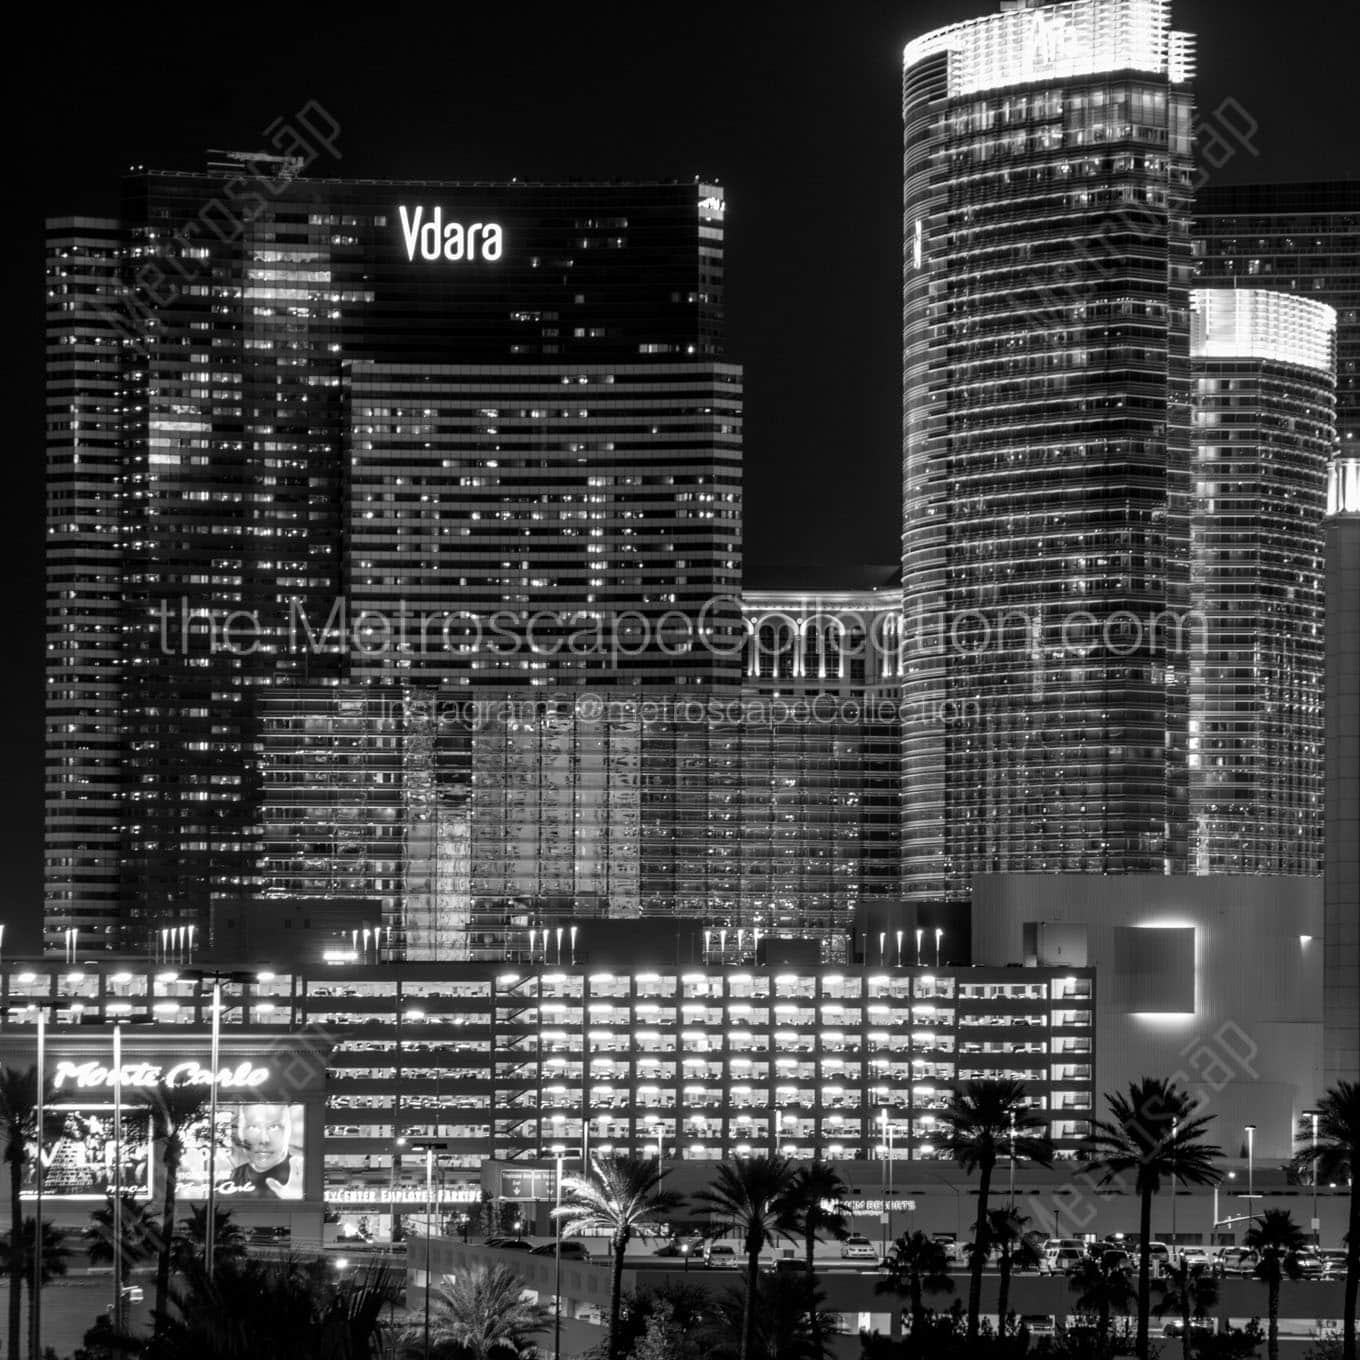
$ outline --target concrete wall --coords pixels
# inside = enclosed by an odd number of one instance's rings
[[[1169,877],[1150,875],[995,875],[978,878],[974,889],[972,935],[976,964],[1042,963],[1050,942],[1061,942],[1064,963],[1096,967],[1096,1091],[1122,1090],[1143,1075],[1173,1077],[1203,1102],[1213,1137],[1230,1157],[1245,1156],[1243,1125],[1256,1124],[1255,1156],[1261,1163],[1289,1158],[1298,1116],[1316,1100],[1322,1088],[1323,893],[1321,879],[1278,877]]]

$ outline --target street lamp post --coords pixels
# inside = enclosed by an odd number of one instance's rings
[[[217,1187],[216,1170],[218,1094],[220,1074],[220,1034],[222,1003],[221,983],[224,979],[235,983],[258,982],[261,975],[242,971],[222,972],[195,968],[182,972],[181,977],[201,983],[212,979],[209,1106],[207,1166],[207,1196],[205,1210],[204,1268],[211,1279],[215,1263]]]
[[[1015,1169],[1016,1165],[1015,1148],[1016,1133],[1015,1114],[1013,1110],[1009,1114],[1009,1207],[1013,1214],[1015,1207]]]
[[[555,1227],[556,1231],[554,1285],[554,1345],[553,1352],[554,1360],[559,1360],[560,1354],[561,1320],[561,1298],[560,1294],[561,1274],[562,1219],[560,1214],[562,1195],[563,1155],[559,1150],[556,1157],[555,1188]]]
[[[1172,1123],[1171,1166],[1171,1239],[1170,1246],[1173,1260],[1179,1261],[1179,1255],[1176,1250],[1176,1210],[1177,1178],[1175,1157],[1178,1137],[1179,1120],[1173,1116]]]
[[[211,1015],[210,1070],[207,1175],[207,1196],[205,1212],[205,1241],[204,1264],[208,1279],[213,1277],[215,1260],[216,1216],[217,1093],[220,1064],[221,981],[215,978],[213,984]]]
[[[1312,1144],[1311,1170],[1312,1212],[1311,1226],[1314,1237],[1315,1246],[1320,1246],[1320,1221],[1318,1207],[1318,1144],[1320,1111],[1313,1109],[1304,1111],[1304,1115],[1311,1120]]]
[[[113,1027],[114,1105],[113,1124],[114,1194],[112,1208],[113,1248],[113,1280],[114,1298],[113,1327],[116,1336],[122,1336],[123,1295],[122,1176],[121,1126],[122,1112],[122,1066],[121,1027],[116,1022]]]
[[[414,1150],[426,1152],[426,1193],[425,1275],[423,1344],[424,1360],[429,1360],[430,1351],[432,1267],[433,1180],[436,1153],[446,1151],[450,1145],[445,1141],[425,1139],[410,1139],[409,1144]]]
[[[42,1129],[46,1116],[42,1087],[48,1066],[45,1059],[48,1054],[48,1013],[43,1006],[38,1006],[38,1095],[35,1113],[35,1140],[38,1144],[33,1173],[33,1300],[29,1307],[29,1328],[33,1336],[33,1360],[42,1355]],[[19,1240],[17,1223],[15,1229],[15,1243]],[[1319,1183],[1315,1171],[1311,1183]]]

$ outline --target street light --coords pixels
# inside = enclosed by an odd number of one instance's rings
[[[562,1219],[560,1212],[561,1208],[563,1161],[562,1151],[559,1146],[556,1150],[555,1193],[555,1225],[556,1231],[554,1285],[554,1345],[553,1352],[554,1360],[560,1360],[561,1313],[561,1298],[560,1293],[561,1271]]]
[[[935,931],[936,955],[936,967],[941,967],[941,947],[943,932],[942,928],[936,926]]]
[[[1316,1246],[1320,1245],[1320,1222],[1318,1208],[1318,1147],[1320,1110],[1315,1109],[1303,1111],[1304,1117],[1311,1119],[1312,1141],[1311,1176],[1312,1198],[1312,1229]]]
[[[416,1151],[423,1151],[426,1155],[426,1184],[427,1196],[426,1205],[425,1262],[424,1333],[423,1349],[424,1360],[429,1360],[430,1347],[432,1268],[433,1177],[435,1153],[449,1150],[449,1143],[442,1140],[412,1139],[406,1144]]]
[[[1248,1186],[1247,1199],[1254,1199],[1254,1136],[1256,1129],[1255,1124],[1246,1124],[1244,1128],[1247,1140],[1248,1162]]]
[[[1009,1114],[1009,1192],[1010,1210],[1014,1213],[1015,1203],[1015,1168],[1016,1162],[1015,1151],[1016,1129],[1014,1109]]]
[[[207,1198],[205,1212],[205,1240],[204,1263],[206,1275],[211,1278],[214,1273],[216,1228],[216,1169],[218,1093],[220,1066],[221,985],[223,980],[241,983],[258,981],[258,974],[235,971],[190,969],[181,971],[182,978],[199,982],[212,981],[208,1141],[207,1174]]]
[[[113,1267],[113,1324],[116,1335],[122,1335],[123,1303],[122,1158],[121,1135],[122,1107],[122,1026],[126,1023],[151,1024],[152,1017],[141,1017],[133,1021],[124,1017],[112,1024],[113,1103],[113,1155],[114,1185],[111,1208]],[[82,1017],[81,1023],[105,1024],[102,1017]],[[40,1270],[41,1256],[39,1243],[35,1240],[35,1252]]]
[[[882,1180],[883,1188],[883,1211],[881,1215],[881,1222],[883,1230],[883,1256],[887,1257],[888,1243],[891,1233],[891,1201],[893,1190],[892,1161],[892,1128],[889,1118],[889,1111],[885,1106],[880,1113],[883,1135],[884,1168]]]

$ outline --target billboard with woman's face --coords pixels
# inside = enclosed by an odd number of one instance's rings
[[[184,1149],[178,1177],[178,1195],[186,1199],[206,1199],[210,1164],[218,1197],[299,1200],[304,1197],[305,1108],[302,1104],[263,1101],[218,1104],[216,1148],[211,1145],[206,1117],[190,1125],[184,1136]]]

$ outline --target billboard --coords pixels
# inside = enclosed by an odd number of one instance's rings
[[[184,1149],[178,1177],[178,1196],[185,1199],[207,1199],[210,1164],[219,1198],[300,1200],[304,1197],[305,1107],[301,1104],[266,1101],[219,1103],[215,1149],[209,1137],[209,1121],[206,1116],[188,1127],[184,1137]]]
[[[121,1184],[124,1192],[148,1197],[151,1192],[152,1161],[149,1112],[144,1109],[123,1109],[119,1139],[114,1139],[114,1109],[111,1105],[51,1106],[49,1131],[60,1121],[60,1132],[45,1141],[41,1158],[43,1195],[47,1197],[102,1200],[115,1186],[115,1146],[121,1166]],[[34,1146],[30,1143],[23,1169],[22,1191],[30,1195],[36,1190]]]

